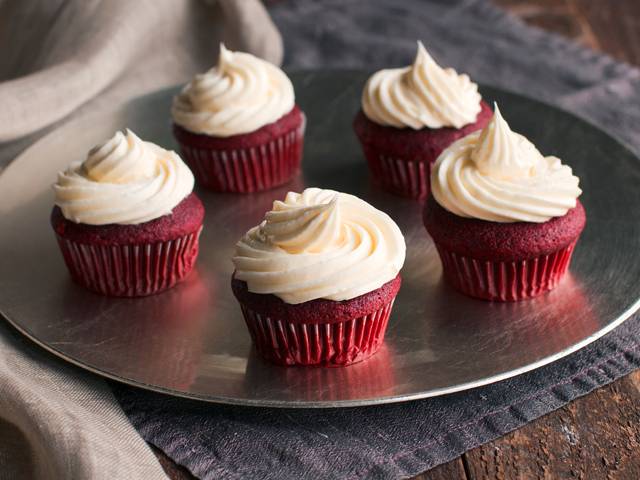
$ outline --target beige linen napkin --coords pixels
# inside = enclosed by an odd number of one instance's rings
[[[0,480],[33,479],[149,479],[164,478],[163,470],[146,444],[133,428],[104,381],[63,363],[36,349],[3,324],[0,328]]]
[[[248,51],[278,63],[282,57],[282,40],[259,0],[0,0],[0,143],[0,168],[41,135],[69,118],[115,105],[140,94],[185,81],[195,73],[206,70],[215,63],[220,40],[233,49]],[[0,328],[0,479],[152,479],[165,476],[150,450],[129,423],[104,381],[65,364],[38,350],[3,324]]]
[[[113,105],[140,94],[185,81],[194,74],[210,68],[216,62],[219,42],[224,40],[229,48],[250,52],[279,64],[282,58],[282,40],[263,5],[256,0],[0,0],[0,142],[12,142],[3,148],[0,158],[0,167],[33,141],[35,137],[23,138],[67,117]]]

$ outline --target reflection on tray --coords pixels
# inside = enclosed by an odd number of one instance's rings
[[[65,326],[74,330],[91,329],[92,345],[79,345],[74,348],[83,349],[83,358],[89,358],[88,364],[94,363],[102,366],[117,365],[119,373],[139,382],[152,385],[159,385],[180,390],[188,389],[196,375],[202,351],[203,330],[216,290],[203,281],[198,271],[194,270],[184,282],[160,294],[135,299],[121,298],[111,298],[89,293],[69,282],[62,298],[61,306],[66,318],[82,318],[87,320],[73,325],[68,321]],[[139,354],[134,357],[125,353],[136,350]],[[124,359],[130,363],[122,365]],[[132,363],[134,359],[139,363]]]
[[[558,286],[552,291],[530,300],[515,302],[491,302],[470,298],[456,291],[442,279],[429,298],[431,311],[434,319],[428,327],[449,333],[452,342],[471,331],[479,337],[479,342],[488,341],[501,343],[505,348],[513,343],[542,346],[535,354],[540,358],[571,346],[583,340],[600,328],[597,314],[582,285],[569,271]],[[479,318],[477,312],[480,307],[489,313]],[[516,331],[519,338],[512,337]],[[579,316],[580,321],[575,321],[575,316]],[[455,309],[450,307],[455,304]]]
[[[389,347],[384,342],[377,353],[365,361],[344,367],[309,367],[297,366],[285,367],[268,364],[252,349],[249,355],[244,382],[247,397],[266,398],[265,385],[278,385],[278,391],[272,393],[274,400],[283,389],[294,391],[299,401],[324,402],[336,401],[365,396],[373,398],[395,395],[395,386],[402,382],[394,368]],[[259,395],[256,389],[260,389]]]

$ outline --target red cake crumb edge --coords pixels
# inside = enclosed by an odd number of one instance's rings
[[[133,225],[110,224],[106,225],[91,225],[80,223],[76,223],[65,218],[60,208],[56,205],[52,210],[50,220],[54,231],[60,236],[81,244],[111,245],[142,244],[161,242],[184,236],[199,229],[203,222],[204,216],[204,205],[194,192],[186,197],[173,209],[172,213],[144,223]]]
[[[481,109],[476,118],[475,122],[458,129],[451,127],[445,127],[436,129],[426,128],[419,130],[408,128],[399,128],[379,125],[368,119],[361,109],[354,119],[353,127],[361,142],[368,145],[386,156],[395,157],[406,157],[407,159],[434,162],[443,150],[457,140],[473,132],[484,128],[490,121],[493,116],[493,112],[487,103],[481,100],[480,105]]]
[[[397,294],[401,285],[401,278],[400,274],[377,289],[352,299],[341,301],[335,301],[324,299],[317,299],[298,304],[288,304],[278,297],[271,294],[258,294],[249,292],[246,282],[236,279],[235,272],[231,282],[233,293],[241,304],[260,314],[291,323],[321,324],[341,322],[367,315],[381,308],[392,300]]]
[[[176,138],[179,142],[193,147],[217,150],[228,150],[248,148],[268,143],[272,140],[279,137],[296,128],[304,121],[304,114],[296,103],[289,113],[285,114],[281,118],[254,131],[246,133],[225,137],[219,137],[196,133],[190,131],[175,123],[173,125],[173,131]]]
[[[547,255],[566,247],[577,239],[583,230],[586,223],[586,214],[582,203],[578,200],[576,206],[561,217],[555,217],[544,223],[519,222],[503,223],[460,217],[441,207],[431,195],[425,205],[423,216],[424,225],[435,242],[452,252],[480,260],[497,261],[525,260],[543,255]]]

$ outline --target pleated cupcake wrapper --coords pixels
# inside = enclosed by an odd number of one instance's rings
[[[301,125],[268,143],[241,149],[213,149],[198,147],[181,142],[180,146],[182,155],[192,170],[199,183],[209,189],[220,192],[248,193],[266,190],[283,184],[290,180],[299,170],[301,162],[305,124],[304,118]]]
[[[364,316],[336,323],[292,323],[260,314],[242,305],[243,314],[254,343],[259,354],[270,362],[280,365],[302,365],[345,366],[364,360],[374,354],[382,344],[393,304],[393,300],[376,311]]]
[[[109,296],[134,297],[150,295],[168,289],[184,278],[192,269],[198,253],[198,242],[202,226],[196,232],[168,241],[145,244],[111,245],[98,245],[78,243],[57,235],[57,239],[66,264],[75,282],[95,292]]]
[[[373,177],[384,189],[403,196],[418,199],[423,199],[427,197],[429,191],[430,177],[430,161],[422,161],[389,155],[382,153],[370,145],[364,145],[363,149]]]
[[[532,259],[512,261],[492,261],[480,260],[457,254],[448,250],[441,245],[436,244],[443,266],[443,273],[446,279],[459,291],[473,297],[494,301],[515,301],[532,298],[555,287],[567,271],[576,242],[551,254],[536,257]]]

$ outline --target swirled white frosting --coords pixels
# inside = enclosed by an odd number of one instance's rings
[[[357,197],[343,193],[315,188],[309,188],[300,193],[289,192],[284,201],[275,201],[271,210],[260,225],[253,228],[237,243],[233,262],[236,268],[235,277],[247,283],[249,291],[261,294],[274,294],[291,305],[321,298],[338,301],[351,299],[374,290],[395,278],[403,265],[405,257],[405,242],[399,228],[390,217]]]
[[[192,132],[214,136],[223,137],[252,132],[279,119],[294,108],[294,90],[291,82],[284,72],[277,67],[248,53],[232,52],[221,45],[218,65],[203,74],[196,75],[173,100],[172,113],[175,123]]]
[[[552,218],[565,215],[568,210],[576,206],[576,199],[581,193],[578,178],[572,174],[572,169],[553,156],[543,156],[525,136],[512,132],[496,105],[493,119],[482,131],[473,133],[459,140],[443,151],[432,168],[431,179],[431,191],[436,201],[447,210],[459,216],[498,222],[545,222]]]
[[[65,218],[74,222],[94,225],[117,224],[140,224],[171,213],[173,208],[192,192],[194,184],[194,175],[175,152],[165,150],[152,143],[143,141],[127,128],[125,133],[119,131],[112,138],[90,150],[84,162],[75,162],[65,171],[58,174],[57,182],[53,186],[55,194],[55,204],[60,207]]]
[[[422,43],[418,42],[417,54],[413,65],[403,68],[380,70],[370,77],[364,89],[362,97],[362,107],[365,114],[370,120],[380,125],[401,128],[409,127],[413,129],[451,127],[460,128],[475,121],[481,109],[480,103],[481,99],[477,85],[465,74],[459,74],[452,68],[442,69],[428,53]]]

